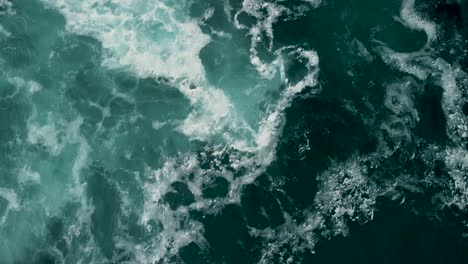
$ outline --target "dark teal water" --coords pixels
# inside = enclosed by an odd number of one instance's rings
[[[372,263],[468,263],[468,2],[464,0],[395,0],[389,1],[337,0],[0,0],[0,263]]]

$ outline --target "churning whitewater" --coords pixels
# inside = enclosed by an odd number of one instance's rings
[[[388,1],[352,0],[0,0],[0,263],[348,263],[468,263],[468,2],[464,0],[392,0]]]

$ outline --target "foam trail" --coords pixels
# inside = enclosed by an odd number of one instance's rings
[[[235,26],[239,29],[248,29],[251,37],[250,56],[250,61],[252,65],[254,65],[262,77],[270,79],[274,77],[282,62],[276,61],[269,63],[263,62],[259,56],[258,51],[258,45],[262,43],[262,37],[264,33],[268,39],[268,50],[272,51],[274,41],[273,26],[281,16],[285,15],[289,17],[296,16],[300,16],[297,11],[293,11],[278,3],[254,0],[246,0],[242,2],[242,8],[235,14],[234,18]],[[239,15],[243,12],[249,14],[257,19],[257,23],[250,28],[248,28],[240,23],[238,19]],[[317,8],[320,4],[322,0],[304,0],[308,4],[308,8]],[[302,12],[306,11],[308,9],[304,9]]]
[[[276,147],[277,139],[281,132],[284,119],[284,110],[290,105],[293,98],[307,87],[313,87],[317,85],[318,64],[319,60],[317,54],[313,51],[305,50],[301,48],[298,48],[290,52],[290,55],[296,55],[301,59],[306,61],[306,66],[308,70],[308,74],[302,80],[295,84],[286,84],[287,88],[283,91],[279,101],[275,105],[274,110],[267,114],[266,118],[260,122],[261,124],[258,132],[256,136],[256,143],[259,149],[263,150],[263,149],[268,148],[270,154],[273,154]],[[270,163],[273,159],[273,155],[265,159],[265,165]],[[288,47],[278,52],[280,52],[291,47]]]
[[[445,201],[447,205],[455,205],[462,210],[468,207],[468,179],[466,175],[466,171],[468,170],[468,151],[464,149],[460,148],[453,148],[445,151],[445,163],[449,170],[450,176],[452,177],[454,186],[454,191],[453,196],[451,200]]]
[[[414,91],[417,86],[412,78],[406,78],[402,80],[388,85],[387,84],[384,102],[385,107],[391,111],[392,113],[387,122],[382,123],[381,128],[387,132],[391,137],[397,141],[401,141],[402,139],[409,140],[411,139],[411,129],[413,129],[420,120],[418,112],[415,107],[413,96]]]
[[[392,50],[382,43],[377,49],[385,63],[398,70],[413,76],[420,80],[427,82],[433,82],[438,85],[443,89],[442,104],[442,109],[446,118],[447,126],[446,132],[452,144],[442,148],[436,147],[427,149],[435,156],[444,163],[446,167],[451,180],[446,183],[448,190],[448,194],[441,194],[440,199],[442,204],[435,204],[434,206],[442,207],[453,205],[457,206],[461,210],[467,210],[468,204],[467,180],[464,172],[468,163],[466,146],[466,138],[468,138],[468,118],[462,112],[462,107],[467,94],[466,88],[463,86],[467,75],[458,64],[451,64],[442,58],[437,56],[438,50],[430,44],[437,42],[437,28],[436,24],[421,18],[415,11],[415,0],[405,0],[402,5],[401,14],[402,19],[409,28],[420,30],[424,30],[428,37],[428,41],[426,45],[422,50],[411,53],[399,53]]]
[[[154,77],[163,76],[170,79],[173,84],[190,100],[193,110],[178,129],[183,133],[193,139],[209,141],[214,136],[220,136],[226,140],[233,140],[232,144],[246,150],[253,146],[248,141],[236,140],[236,134],[252,134],[252,130],[236,112],[229,99],[221,89],[209,85],[205,79],[205,74],[198,55],[200,51],[211,39],[202,32],[196,22],[187,18],[183,19],[184,8],[183,4],[172,3],[171,7],[165,2],[154,2],[142,0],[129,2],[117,2],[115,6],[119,12],[98,1],[90,0],[78,3],[68,0],[54,0],[46,3],[58,9],[67,18],[67,29],[74,33],[89,35],[99,39],[109,54],[105,60],[104,65],[110,67],[128,67],[142,77],[152,76]],[[270,64],[261,63],[266,66],[263,70],[255,48],[261,32],[267,32],[271,44],[273,40],[272,25],[283,12],[284,8],[273,4],[247,1],[244,4],[246,10],[260,17],[259,8],[266,8],[269,15],[262,22],[252,29],[252,45],[251,50],[252,64],[260,67],[259,71],[263,77],[272,78],[282,64],[279,57]],[[257,144],[268,144],[265,126],[259,134]],[[261,122],[266,124],[278,122],[272,112],[268,120]],[[154,38],[148,29],[155,26]],[[289,100],[290,96],[286,94],[282,100]],[[234,131],[226,135],[225,131]],[[278,102],[282,105],[286,102]]]
[[[435,24],[420,17],[414,10],[415,6],[415,0],[404,0],[402,3],[402,7],[400,12],[400,16],[405,25],[410,28],[416,30],[423,30],[426,34],[428,39],[426,45],[427,46],[436,39],[437,35],[437,28]]]
[[[38,172],[31,170],[31,168],[26,166],[22,168],[18,176],[18,182],[22,185],[24,185],[28,183],[36,184],[40,184],[40,180],[41,176]]]
[[[6,0],[0,0],[0,15],[14,15],[15,13],[13,9],[13,5],[10,1]]]
[[[437,84],[443,88],[443,109],[448,121],[448,133],[452,138],[455,136],[459,138],[463,138],[466,121],[461,112],[461,100],[463,92],[457,84],[466,74],[461,70],[459,66],[449,64],[443,59],[439,57],[435,58],[432,55],[435,51],[431,44],[436,39],[437,33],[437,28],[435,24],[429,21],[423,20],[414,10],[415,0],[405,0],[402,5],[401,14],[402,19],[406,21],[406,25],[412,28],[424,30],[429,38],[425,48],[419,51],[411,53],[401,53],[393,51],[383,43],[376,49],[381,56],[385,63],[401,71],[412,75],[421,80],[426,81],[431,76],[436,78]],[[458,142],[461,139],[453,139]]]
[[[259,115],[258,127],[251,127],[238,112],[231,100],[220,87],[215,87],[208,82],[199,56],[200,50],[211,41],[210,37],[202,32],[197,22],[187,16],[184,4],[176,1],[115,1],[112,6],[103,1],[91,0],[78,2],[70,0],[52,0],[43,2],[60,11],[65,17],[67,30],[72,33],[91,36],[99,40],[106,52],[103,65],[111,69],[121,68],[131,71],[141,78],[162,78],[168,83],[175,87],[190,101],[191,111],[176,129],[190,139],[209,142],[214,150],[214,160],[219,162],[224,154],[233,150],[242,152],[238,155],[232,154],[229,161],[233,168],[247,168],[243,176],[236,179],[227,170],[223,170],[225,177],[230,183],[230,190],[226,198],[206,199],[201,196],[201,185],[208,180],[197,156],[192,153],[179,153],[178,158],[166,157],[163,167],[153,170],[148,168],[144,175],[151,180],[143,182],[144,205],[138,221],[149,230],[151,221],[156,219],[162,223],[163,229],[155,238],[136,244],[126,241],[120,237],[116,239],[116,245],[134,253],[136,260],[141,263],[153,262],[169,258],[177,254],[178,250],[192,241],[203,244],[203,226],[198,222],[189,219],[189,208],[210,212],[215,212],[228,203],[239,203],[242,187],[254,181],[275,158],[276,146],[285,121],[285,110],[296,96],[309,87],[314,87],[312,93],[317,92],[318,56],[314,51],[296,46],[292,46],[273,51],[273,25],[281,14],[290,12],[283,6],[265,2],[261,4],[251,1],[244,1],[245,8],[260,18],[260,9],[265,9],[268,15],[249,31],[252,38],[250,49],[250,62],[257,70],[261,80],[279,76],[284,88],[277,101],[267,102],[267,110]],[[76,197],[85,197],[79,174],[85,166],[91,150],[86,140],[78,131],[84,120],[78,119],[71,123],[67,131],[67,142],[78,146],[78,152],[72,170]],[[182,206],[173,211],[164,201],[164,195],[170,191],[174,182],[184,182],[196,201],[189,206]],[[300,61],[309,72],[298,83],[289,83],[286,77],[285,58]],[[269,50],[275,57],[272,62],[263,62],[258,55],[257,46],[263,33],[269,37]],[[86,226],[93,209],[85,198],[82,199],[78,226]],[[154,129],[162,129],[163,123],[153,123]],[[186,179],[189,174],[197,175],[193,182]]]
[[[170,1],[148,1],[144,0],[122,1],[115,1],[112,6],[103,1],[91,0],[77,2],[72,0],[53,0],[44,2],[58,9],[67,18],[67,28],[70,32],[92,36],[100,40],[104,48],[112,53],[105,60],[104,65],[111,67],[129,66],[133,71],[141,76],[164,76],[175,79],[188,78],[192,79],[203,78],[204,71],[198,56],[200,49],[206,45],[210,39],[207,35],[203,34],[197,24],[187,19],[181,20],[180,11],[168,5],[172,3],[176,7],[182,8],[183,4]]]
[[[228,127],[235,131],[239,126],[243,126],[234,112],[229,98],[219,89],[208,84],[205,78],[205,73],[198,55],[203,47],[210,41],[210,37],[203,33],[196,22],[188,18],[184,18],[184,4],[175,2],[137,0],[133,1],[119,1],[114,4],[119,10],[115,10],[100,1],[89,0],[79,2],[64,0],[56,0],[45,2],[59,10],[67,18],[67,28],[70,32],[92,36],[100,40],[104,48],[109,52],[104,61],[104,66],[111,68],[127,67],[141,77],[165,77],[189,99],[194,109],[179,128],[181,132],[194,139],[209,140],[212,136],[221,134]]]
[[[281,94],[280,99],[272,105],[261,120],[258,131],[255,132],[255,140],[253,144],[248,144],[241,140],[228,138],[226,142],[233,142],[234,144],[226,146],[222,143],[214,152],[213,160],[218,160],[232,147],[252,154],[249,158],[244,155],[237,156],[232,153],[229,163],[235,168],[240,167],[248,168],[247,172],[242,177],[234,179],[226,169],[222,171],[230,183],[230,190],[226,198],[206,199],[201,196],[202,186],[210,179],[206,177],[206,171],[200,169],[200,163],[195,155],[187,155],[177,160],[170,159],[166,161],[163,167],[153,173],[154,183],[145,183],[145,208],[141,220],[145,225],[151,219],[156,217],[164,223],[165,228],[156,244],[151,244],[150,249],[146,252],[141,251],[138,255],[147,260],[148,256],[153,256],[152,260],[162,259],[176,252],[178,248],[186,245],[191,241],[196,241],[200,244],[204,244],[203,227],[195,222],[189,221],[189,226],[182,226],[177,219],[188,219],[188,208],[182,207],[174,211],[169,209],[167,205],[161,202],[165,194],[171,190],[171,184],[178,181],[186,182],[186,175],[194,174],[196,181],[187,184],[190,190],[196,198],[196,202],[189,207],[193,209],[201,210],[205,213],[215,213],[228,204],[239,203],[241,191],[244,186],[253,182],[265,169],[275,157],[276,145],[285,121],[284,110],[289,106],[296,95],[302,92],[308,87],[315,87],[317,83],[318,65],[318,57],[315,52],[292,46],[277,51],[278,61],[283,61],[281,56],[294,56],[303,62],[308,70],[308,74],[300,81],[294,84],[286,83],[286,88]]]
[[[9,212],[12,210],[18,210],[20,207],[20,203],[18,200],[17,195],[14,190],[6,188],[0,187],[0,196],[8,202],[8,204],[0,219],[0,225],[3,225],[6,221],[8,217]]]

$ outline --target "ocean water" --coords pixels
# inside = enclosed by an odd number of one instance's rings
[[[462,0],[17,0],[0,0],[0,264],[55,263],[190,263],[425,263],[468,263],[468,1]]]

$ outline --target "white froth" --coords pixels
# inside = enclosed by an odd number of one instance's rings
[[[152,124],[153,129],[158,130],[167,125],[167,122],[153,121]]]
[[[14,190],[6,188],[0,187],[0,196],[4,198],[8,203],[7,207],[0,219],[0,225],[3,225],[7,219],[9,211],[12,210],[18,210],[20,206],[17,196],[17,195]]]
[[[412,29],[417,30],[423,30],[426,34],[428,39],[426,44],[429,45],[436,38],[437,34],[437,27],[435,23],[426,20],[422,18],[418,15],[414,9],[415,5],[415,0],[404,0],[401,8],[400,15],[402,20],[406,26]]]
[[[290,104],[293,98],[307,87],[312,87],[316,85],[316,79],[318,71],[318,58],[315,52],[295,47],[288,47],[277,52],[277,57],[281,58],[281,53],[285,52],[303,61],[310,72],[302,80],[295,84],[287,84],[287,88],[283,91],[280,98],[269,110],[260,123],[259,129],[255,134],[255,142],[253,146],[244,141],[230,138],[229,134],[225,133],[226,142],[234,142],[230,146],[226,146],[212,154],[221,156],[227,148],[231,147],[255,153],[254,157],[246,157],[242,154],[238,157],[231,156],[230,164],[235,168],[239,167],[254,168],[259,165],[261,166],[240,178],[236,179],[230,178],[229,173],[223,172],[230,182],[230,190],[228,197],[211,200],[202,198],[200,188],[207,179],[205,173],[196,178],[195,182],[189,184],[189,188],[196,198],[196,202],[192,206],[196,209],[214,213],[225,205],[231,203],[239,203],[241,190],[244,185],[252,183],[255,179],[274,158],[276,142],[281,132],[284,121],[284,111]],[[189,236],[180,225],[172,223],[179,223],[176,219],[183,218],[186,213],[185,207],[172,212],[160,200],[167,191],[171,183],[177,180],[183,180],[184,175],[188,175],[199,167],[198,162],[194,156],[188,156],[184,161],[180,162],[168,160],[162,169],[156,171],[154,175],[155,183],[144,187],[147,194],[144,213],[142,217],[142,222],[146,222],[153,217],[161,218],[166,230],[161,234],[161,241],[158,245],[158,254],[156,259],[162,258],[170,252],[168,245],[175,242],[181,246],[186,245],[190,241],[196,241],[203,244],[202,227],[192,222]],[[182,131],[192,137],[204,137],[214,130],[225,127],[232,127],[232,124],[221,123],[211,124],[199,119],[198,113],[194,110],[181,127]],[[231,107],[226,107],[229,103],[221,100],[215,103],[209,111],[213,111],[212,116],[218,116],[221,122],[230,122],[229,116]],[[198,93],[197,89],[185,90],[185,93]],[[221,93],[215,99],[222,97]],[[195,94],[188,98],[195,98]],[[168,222],[168,231],[165,227]],[[286,52],[288,49],[293,51]]]
[[[235,14],[234,20],[234,25],[239,29],[246,29],[246,26],[240,24],[237,18],[243,11],[257,19],[257,23],[249,29],[249,35],[251,36],[250,59],[251,64],[254,65],[258,72],[263,78],[272,79],[275,75],[282,62],[277,60],[270,63],[263,62],[259,56],[258,51],[258,45],[263,41],[262,36],[266,35],[268,39],[268,50],[272,51],[274,39],[273,26],[281,16],[285,15],[287,16],[294,15],[294,12],[279,3],[268,2],[261,0],[244,0],[242,4],[242,9]],[[320,0],[304,0],[310,8],[315,8],[319,6],[321,2]]]
[[[374,58],[366,47],[362,42],[355,38],[356,39],[353,39],[351,43],[351,47],[354,53],[358,56],[364,59],[368,63],[374,60]]]
[[[322,0],[302,0],[302,1],[312,5],[313,8],[317,8],[322,2]]]
[[[415,91],[411,91],[412,85],[411,80],[404,80],[406,81],[394,83],[388,86],[387,85],[386,94],[384,105],[389,109],[396,115],[400,116],[405,114],[409,112],[415,121],[419,120],[418,113],[414,106],[412,95]]]
[[[288,107],[295,96],[296,95],[301,92],[307,87],[313,87],[317,85],[318,63],[318,57],[316,52],[302,49],[303,48],[298,48],[289,53],[290,55],[294,55],[303,60],[306,60],[306,66],[308,70],[308,74],[299,82],[293,85],[287,84],[287,88],[283,91],[280,99],[267,115],[266,118],[261,121],[259,130],[256,136],[256,143],[259,149],[264,149],[268,147],[275,148],[276,146],[275,142],[281,131],[284,119],[284,110]],[[266,164],[270,162],[272,157],[266,159]],[[269,153],[273,154],[273,150]]]
[[[221,90],[210,87],[199,87],[191,90],[188,84],[182,86],[182,92],[190,99],[194,109],[184,121],[180,128],[181,132],[194,139],[208,140],[211,135],[218,134],[226,129],[226,127],[233,127],[233,123],[236,120],[229,114],[233,111],[232,106],[228,98]]]
[[[281,57],[283,52],[304,62],[309,71],[305,78],[295,84],[286,83],[287,87],[282,93],[280,98],[268,111],[260,123],[259,129],[255,135],[255,145],[247,150],[253,153],[254,157],[246,157],[245,155],[231,156],[229,163],[235,168],[242,167],[249,168],[249,172],[239,178],[232,178],[226,170],[222,173],[230,183],[230,192],[226,198],[206,199],[201,197],[201,187],[207,180],[206,171],[197,172],[199,165],[194,156],[188,156],[183,162],[168,161],[161,170],[157,170],[154,175],[156,184],[144,188],[149,196],[144,200],[148,201],[142,220],[144,222],[152,216],[163,215],[163,223],[169,222],[169,230],[162,233],[163,242],[158,248],[164,252],[168,252],[167,243],[171,241],[178,241],[177,244],[185,245],[190,241],[196,241],[203,244],[203,238],[199,232],[203,231],[202,226],[194,225],[191,229],[190,236],[181,236],[182,227],[170,223],[179,223],[176,219],[183,218],[186,213],[185,207],[174,211],[167,211],[167,206],[159,202],[155,203],[151,201],[159,201],[167,191],[172,181],[182,180],[185,175],[195,172],[195,181],[188,184],[197,201],[190,207],[208,213],[215,213],[226,205],[232,203],[239,203],[242,188],[246,185],[252,183],[264,170],[267,165],[274,159],[276,145],[285,120],[284,111],[291,103],[294,97],[308,87],[313,87],[317,85],[318,59],[316,52],[294,47],[288,47],[277,52],[277,56]],[[314,236],[313,232],[321,223],[318,217],[310,217],[306,223],[298,224],[290,220],[274,231],[275,235],[263,232],[257,233],[263,237],[278,242],[278,248],[288,243],[297,243],[301,251],[304,244],[293,239],[299,236],[302,241],[308,241],[307,249],[312,249],[314,244]],[[225,146],[212,154],[216,156],[213,160],[218,160],[229,146]],[[271,260],[271,256],[268,252],[264,252],[263,261]],[[166,255],[162,253],[158,254],[162,257]],[[293,230],[294,234],[286,232]],[[240,147],[234,143],[233,147]],[[284,238],[285,234],[290,234]],[[233,142],[239,143],[239,140]]]
[[[315,232],[323,227],[323,218],[319,215],[314,214],[307,210],[304,214],[305,218],[304,222],[298,222],[292,219],[292,217],[285,213],[285,223],[276,228],[271,228],[271,227],[261,230],[250,228],[250,234],[254,237],[260,237],[265,241],[261,256],[259,263],[266,264],[278,262],[281,263],[296,263],[300,262],[300,255],[307,251],[314,252],[314,248],[318,238]],[[287,252],[288,246],[292,252]]]
[[[78,144],[79,148],[78,149],[78,153],[72,168],[72,174],[78,185],[81,171],[85,167],[88,157],[90,150],[87,140],[80,134],[80,127],[83,123],[83,119],[79,116],[77,119],[71,122],[67,128],[67,138],[70,143]]]
[[[26,166],[19,171],[18,178],[17,177],[18,183],[23,184],[30,183],[35,184],[39,184],[40,182],[41,175],[37,172],[32,170],[30,167]]]
[[[274,37],[273,34],[273,25],[282,14],[287,11],[287,9],[273,3],[260,2],[247,0],[243,2],[243,10],[251,15],[255,16],[258,20],[257,24],[250,29],[249,33],[251,36],[250,59],[251,64],[255,66],[258,72],[265,78],[272,79],[277,71],[279,61],[272,62],[271,64],[265,63],[259,58],[257,48],[258,44],[262,42],[262,35],[266,33],[269,43],[269,50],[271,51],[273,44]],[[267,13],[266,18],[261,11],[262,9],[266,9]]]
[[[433,63],[434,67],[441,73],[440,84],[444,91],[444,99],[447,105],[453,105],[458,98],[460,98],[460,91],[457,86],[456,78],[460,74],[461,70],[459,68],[455,68],[441,58],[437,58]]]
[[[316,242],[321,237],[329,238],[339,235],[349,235],[348,220],[356,221],[362,224],[373,219],[377,196],[385,194],[386,190],[378,187],[368,178],[367,168],[361,164],[367,158],[353,157],[346,161],[339,163],[333,162],[327,170],[318,176],[319,188],[315,198],[315,205],[300,212],[305,221],[296,221],[289,215],[283,211],[285,223],[275,228],[268,228],[261,230],[250,228],[251,236],[260,237],[265,241],[260,263],[271,263],[278,260],[282,263],[296,263],[301,261],[296,257],[305,252],[314,252]]]
[[[174,244],[182,246],[191,241],[204,244],[202,233],[203,229],[199,224],[190,223],[189,229],[180,225],[178,219],[186,219],[187,209],[182,207],[174,211],[168,209],[167,205],[161,202],[162,197],[169,189],[172,182],[180,180],[185,182],[184,177],[191,173],[195,174],[195,181],[186,183],[197,201],[189,207],[208,213],[215,213],[226,205],[232,203],[239,203],[241,191],[244,185],[252,183],[263,172],[265,168],[274,158],[277,141],[285,121],[284,112],[295,96],[307,87],[313,87],[317,85],[318,63],[318,58],[315,52],[296,47],[287,47],[276,52],[277,60],[283,62],[282,56],[286,54],[302,61],[306,66],[309,72],[302,80],[294,84],[286,83],[286,89],[282,92],[279,100],[273,103],[260,122],[258,131],[249,131],[254,134],[255,140],[253,144],[234,138],[235,130],[243,125],[234,123],[239,119],[232,118],[232,107],[227,100],[223,100],[224,95],[213,89],[211,93],[200,93],[199,88],[193,89],[186,88],[181,90],[194,100],[192,104],[196,106],[199,101],[206,102],[206,99],[197,99],[197,96],[209,96],[212,105],[200,112],[195,109],[184,122],[180,128],[182,132],[193,138],[205,139],[214,132],[218,133],[225,131],[223,135],[227,146],[220,146],[219,150],[213,153],[218,161],[226,150],[232,147],[239,150],[250,152],[254,155],[250,157],[243,155],[232,155],[229,162],[234,168],[243,167],[250,169],[242,177],[235,179],[231,177],[229,172],[224,171],[223,175],[230,181],[230,192],[226,198],[204,199],[201,195],[201,187],[208,179],[206,175],[207,171],[199,171],[199,165],[196,156],[187,156],[182,160],[167,160],[162,169],[155,171],[153,175],[155,183],[147,183],[144,188],[146,195],[144,212],[141,219],[143,223],[155,217],[163,222],[164,230],[158,243],[150,245],[158,250],[155,259],[160,259],[178,251]],[[303,231],[303,238],[306,239],[313,235],[311,231]],[[206,120],[205,112],[211,112],[210,119]],[[216,123],[209,123],[212,119]],[[142,253],[141,256],[149,256]],[[283,66],[280,70],[285,71]],[[168,246],[172,244],[172,248]]]
[[[11,35],[11,33],[4,28],[4,27],[0,25],[0,36],[1,38],[6,37],[10,37]]]
[[[192,241],[203,244],[203,224],[188,219],[188,207],[182,206],[176,210],[171,210],[162,200],[174,181],[186,181],[185,177],[191,173],[197,175],[193,183],[186,183],[197,200],[190,207],[207,212],[215,212],[228,203],[239,203],[242,187],[252,182],[260,175],[275,157],[276,146],[285,121],[285,109],[289,107],[295,96],[306,89],[317,85],[318,57],[315,52],[294,46],[273,51],[273,25],[280,16],[291,11],[279,4],[246,0],[243,4],[243,10],[257,17],[259,22],[248,31],[251,37],[250,62],[256,68],[261,78],[270,79],[279,75],[284,88],[276,102],[268,102],[267,111],[261,115],[257,129],[250,127],[222,90],[209,84],[199,57],[199,52],[211,39],[201,31],[197,23],[189,18],[179,1],[122,0],[113,2],[93,0],[78,1],[68,0],[43,0],[66,16],[68,30],[73,33],[92,36],[100,41],[106,51],[104,65],[110,68],[125,67],[142,77],[165,77],[190,100],[192,111],[176,129],[191,139],[197,139],[210,142],[215,137],[221,138],[219,153],[213,154],[220,156],[230,148],[245,151],[237,156],[231,155],[229,163],[235,168],[249,168],[245,175],[236,179],[226,171],[222,171],[230,183],[230,191],[227,198],[207,199],[201,198],[201,185],[207,181],[206,175],[198,171],[200,164],[195,155],[179,153],[179,159],[166,158],[163,167],[153,171],[148,168],[146,173],[151,179],[143,184],[144,206],[139,222],[147,227],[150,220],[156,219],[162,223],[164,230],[155,237],[139,244],[134,244],[121,238],[116,238],[116,244],[135,253],[137,263],[152,263],[176,254],[180,248]],[[77,156],[72,168],[76,196],[82,197],[79,224],[88,223],[93,209],[86,200],[79,174],[86,164],[91,149],[79,130],[83,120],[79,118],[63,129],[67,142],[78,146]],[[299,60],[308,68],[308,73],[298,83],[289,83],[285,76],[284,56]],[[288,241],[298,234],[305,240],[313,238],[312,230],[321,222],[312,216],[303,226],[288,221],[295,230]],[[269,51],[277,56],[273,62],[262,62],[257,50],[264,34],[268,37]],[[161,129],[166,123],[153,122],[154,129]],[[305,2],[313,6],[320,2],[310,0]],[[42,134],[33,140],[46,139]],[[77,232],[82,225],[78,225],[72,232]],[[291,226],[283,225],[285,231]],[[50,145],[55,143],[53,136]],[[268,16],[262,15],[265,10]]]
[[[183,179],[183,177],[198,167],[198,162],[195,156],[188,156],[180,163],[173,159],[168,159],[162,168],[153,172],[154,182],[148,182],[144,183],[145,199],[144,209],[139,221],[144,225],[148,225],[148,222],[152,219],[157,219],[162,222],[165,231],[159,234],[157,239],[149,241],[146,248],[136,248],[137,252],[137,259],[142,263],[159,261],[169,255],[173,255],[177,254],[178,250],[192,241],[203,241],[203,227],[201,223],[190,221],[187,224],[188,219],[187,210],[183,207],[177,210],[171,210],[168,205],[162,202],[163,197],[171,187],[171,183]],[[185,221],[186,225],[182,226]]]
[[[51,154],[55,156],[59,154],[65,146],[65,142],[61,141],[61,133],[57,127],[55,122],[52,113],[48,113],[47,124],[41,124],[34,120],[37,115],[35,108],[32,115],[28,120],[27,126],[28,128],[28,132],[27,139],[30,144],[35,145],[40,145],[46,147]]]
[[[468,207],[468,177],[466,173],[468,170],[468,153],[465,149],[459,148],[452,149],[446,150],[445,157],[445,163],[452,179],[453,179],[454,189],[453,196],[451,200],[447,201],[448,204],[454,204],[460,208],[460,209],[464,209]]]
[[[374,210],[376,198],[379,193],[377,186],[367,179],[367,174],[365,168],[360,165],[360,160],[353,158],[342,164],[334,164],[324,173],[318,177],[320,183],[320,187],[315,199],[317,206],[324,216],[331,216],[334,227],[335,235],[347,235],[348,231],[347,226],[347,219],[362,222],[366,222],[373,219]]]
[[[41,90],[42,88],[42,86],[37,82],[33,80],[25,80],[22,78],[18,77],[14,77],[8,79],[9,82],[18,88],[22,89],[26,89],[30,94],[33,94]]]
[[[0,10],[0,15],[14,15],[15,13],[15,11],[13,9],[13,5],[10,1],[6,0],[0,0],[0,8],[4,10]]]
[[[380,127],[387,132],[394,140],[398,141],[402,139],[411,140],[411,130],[419,121],[419,115],[417,110],[415,107],[412,95],[418,92],[415,88],[417,87],[412,79],[404,79],[386,86],[386,93],[384,101],[384,106],[392,112],[390,116]]]
[[[182,133],[193,139],[209,140],[213,135],[219,135],[227,128],[234,131],[239,125],[238,117],[232,114],[232,107],[229,99],[221,90],[209,85],[205,79],[205,73],[199,57],[200,50],[210,41],[210,37],[203,33],[196,22],[187,17],[182,3],[171,2],[171,7],[162,1],[156,2],[141,0],[136,0],[131,2],[121,1],[114,3],[115,8],[111,8],[105,3],[95,0],[81,1],[55,0],[48,3],[61,11],[67,19],[67,29],[73,33],[89,35],[99,39],[108,53],[103,64],[111,68],[118,67],[128,67],[141,77],[154,77],[163,76],[167,78],[190,100],[193,110],[179,128]]]
[[[441,58],[434,58],[427,52],[423,51],[411,53],[398,53],[384,46],[377,48],[384,62],[401,71],[409,74],[421,80],[425,81],[431,76],[434,80],[443,90],[443,99],[442,104],[444,113],[447,119],[448,132],[449,136],[456,141],[454,137],[463,137],[464,129],[468,122],[463,116],[461,112],[462,96],[462,92],[456,80],[465,78],[466,74],[457,66],[451,65]]]
[[[183,3],[169,1],[172,5],[168,5],[163,1],[134,0],[130,1],[114,1],[110,6],[106,1],[92,0],[79,1],[67,0],[44,1],[59,10],[67,18],[67,29],[74,33],[92,36],[100,40],[104,48],[111,53],[105,58],[104,65],[112,68],[117,67],[128,67],[141,76],[165,76],[176,80],[186,78],[194,80],[203,79],[204,71],[198,56],[199,52],[211,39],[203,33],[196,22],[181,16],[182,10],[178,10]]]
[[[384,62],[401,71],[410,74],[423,81],[429,80],[443,88],[442,108],[447,121],[447,134],[451,143],[441,149],[437,147],[432,147],[427,150],[444,162],[451,180],[446,183],[449,189],[437,197],[443,203],[434,205],[442,207],[453,204],[463,210],[468,209],[468,179],[466,175],[468,168],[468,152],[465,148],[465,139],[468,135],[468,120],[462,112],[462,106],[464,102],[464,87],[459,82],[466,80],[467,74],[461,70],[457,64],[451,64],[440,57],[436,57],[437,51],[429,45],[437,38],[437,27],[435,23],[423,19],[414,11],[415,0],[404,0],[401,11],[401,17],[405,25],[413,29],[424,30],[428,36],[428,42],[424,50],[411,53],[399,53],[390,49],[383,44],[377,48]],[[417,189],[418,184],[414,184],[415,179],[399,176],[396,183],[411,191],[421,191]],[[402,96],[399,100],[401,109],[396,108],[394,104],[385,104],[391,107],[395,113],[400,112],[405,108],[411,108],[411,104]]]
[[[396,52],[385,46],[382,46],[376,49],[380,54],[384,62],[402,71],[412,75],[416,77],[421,80],[427,79],[428,75],[428,70],[424,64],[427,64],[428,59],[425,54],[415,53],[402,53]]]

